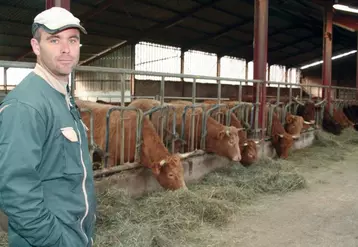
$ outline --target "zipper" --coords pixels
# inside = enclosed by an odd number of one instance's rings
[[[80,149],[81,163],[83,167],[84,171],[84,177],[82,183],[82,189],[84,194],[86,210],[84,215],[80,222],[80,224],[81,230],[86,239],[86,245],[87,245],[89,241],[87,236],[83,229],[83,222],[86,217],[87,217],[89,209],[88,196],[86,191],[85,182],[87,177],[87,173],[85,165],[83,160],[82,145],[82,141],[80,132],[78,126],[77,122],[75,119],[75,123],[78,134],[79,135]]]

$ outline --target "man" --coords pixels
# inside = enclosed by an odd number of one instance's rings
[[[70,73],[79,61],[80,43],[80,31],[86,34],[86,30],[80,25],[79,20],[66,10],[62,8],[55,7],[44,11],[35,17],[32,29],[33,35],[31,42],[32,48],[37,57],[36,67],[19,85],[6,96],[0,107],[0,208],[8,217],[8,239],[10,247],[50,246],[67,247],[88,247],[93,245],[93,235],[95,223],[95,212],[96,208],[93,175],[86,134],[86,129],[75,106],[74,101],[69,95],[68,83]]]

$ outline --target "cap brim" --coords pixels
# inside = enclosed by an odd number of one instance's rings
[[[70,25],[66,25],[62,27],[55,29],[51,29],[44,25],[40,25],[37,27],[41,27],[48,33],[53,34],[57,33],[66,29],[72,28],[76,28],[80,30],[82,33],[87,34],[87,32],[84,27],[80,26],[82,25],[72,24],[68,24]]]

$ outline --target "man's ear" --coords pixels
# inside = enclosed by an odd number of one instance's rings
[[[32,38],[31,41],[31,45],[32,49],[36,56],[40,55],[40,49],[39,42],[34,38]]]

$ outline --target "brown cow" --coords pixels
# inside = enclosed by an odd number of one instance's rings
[[[333,109],[333,119],[337,122],[344,128],[346,128],[354,126],[354,125],[347,117],[343,112],[342,110],[338,110],[334,108]]]
[[[310,100],[303,103],[296,98],[292,97],[293,101],[294,101],[298,104],[297,113],[295,113],[299,116],[302,116],[305,121],[310,122],[310,125],[314,125],[315,123],[315,121],[316,107],[320,107],[325,101],[325,99],[317,103],[314,103],[314,101]],[[303,129],[310,128],[308,127],[311,127],[306,124],[305,123]]]
[[[288,156],[288,152],[291,147],[292,147],[294,138],[296,139],[298,137],[294,137],[286,132],[279,119],[277,115],[278,114],[274,112],[272,117],[271,140],[273,146],[277,153],[278,157],[286,159]]]
[[[303,117],[302,116],[292,115],[292,114],[288,112],[286,115],[285,119],[285,123],[284,128],[285,126],[285,131],[289,134],[295,136],[300,136],[301,131],[302,131],[304,123],[305,124],[311,124],[308,122],[304,121]]]
[[[219,123],[211,117],[207,117],[207,134],[205,140],[205,151],[229,158],[230,160],[237,161],[241,161],[241,155],[239,145],[238,129],[234,127],[227,127]],[[200,147],[202,124],[202,116],[203,110],[199,108],[194,108],[194,114],[197,119],[195,124],[198,128],[195,128],[194,136],[192,138],[190,129],[192,110],[187,111],[185,117],[184,140],[194,140],[194,147]],[[160,101],[149,99],[136,99],[128,106],[136,107],[145,112],[156,106],[160,106]],[[185,104],[178,104],[168,103],[167,105],[175,107],[176,119],[176,132],[181,134],[182,119],[182,115],[184,112]],[[169,130],[172,126],[173,116],[172,112],[169,112]],[[154,126],[156,123],[155,118],[157,118],[153,112],[152,119]],[[187,143],[184,146],[189,149],[189,144]]]
[[[144,116],[142,130],[142,143],[140,157],[141,164],[151,169],[159,184],[166,189],[175,190],[186,186],[183,173],[184,173],[180,155],[176,154],[170,154],[161,141],[150,120]],[[105,148],[106,115],[106,113],[114,106],[79,100],[75,101],[79,108],[86,108],[92,110],[93,114],[94,126],[93,134],[94,140],[103,151]],[[136,142],[135,143],[136,131],[136,123],[137,117],[135,111],[124,111],[124,130],[125,134],[124,139],[124,161],[133,162],[134,158]],[[109,149],[108,157],[110,166],[114,166],[120,159],[121,142],[120,141],[120,111],[112,111],[110,118]],[[89,114],[80,114],[85,124],[89,127]]]
[[[236,127],[239,131],[238,133],[239,137],[239,142],[241,154],[241,159],[240,163],[246,166],[253,164],[256,161],[257,157],[257,145],[260,141],[256,141],[247,138],[247,133],[243,127],[240,120],[238,119],[234,113],[230,113],[230,122],[231,123],[227,124],[226,119],[227,111],[229,110],[226,108],[222,108],[221,106],[220,110],[223,114],[224,112],[224,117],[219,117],[220,121],[219,122],[224,125],[229,125],[232,126]],[[203,105],[208,109],[212,108],[216,103],[214,103],[211,101],[205,101]],[[214,111],[218,112],[219,109]],[[225,102],[222,103],[225,104]]]

